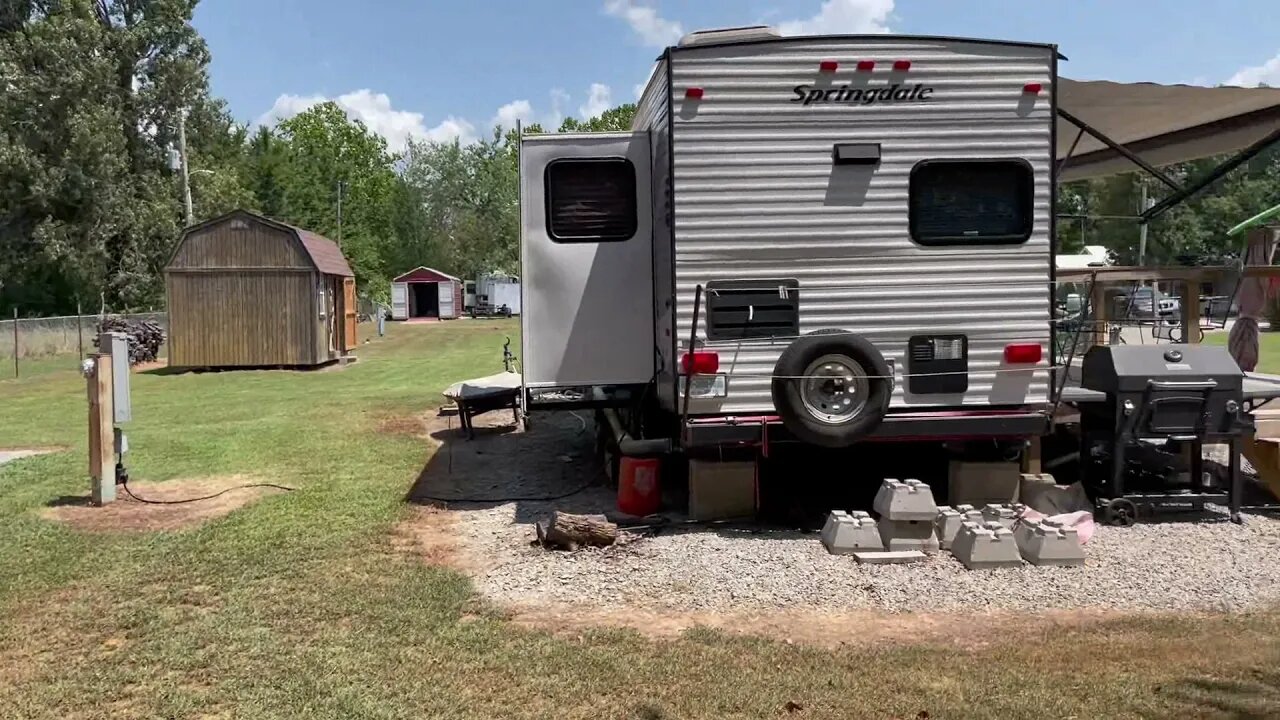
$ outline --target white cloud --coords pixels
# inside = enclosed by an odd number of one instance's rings
[[[1279,54],[1260,65],[1243,68],[1230,77],[1225,84],[1244,87],[1255,87],[1263,83],[1273,87],[1280,86],[1280,54]]]
[[[524,125],[528,125],[534,116],[532,104],[528,100],[520,99],[508,103],[499,108],[493,119],[491,124],[500,126],[505,129],[514,129],[518,122]]]
[[[590,87],[588,97],[584,104],[579,107],[579,113],[583,119],[589,119],[600,115],[605,111],[613,107],[611,88],[607,85],[600,83],[593,83]]]
[[[679,22],[666,19],[660,16],[654,7],[632,0],[606,0],[604,7],[606,13],[626,21],[637,35],[648,45],[662,47],[674,44],[683,34],[682,26]]]
[[[272,125],[301,113],[313,106],[325,101],[326,97],[318,95],[302,96],[287,94],[282,94],[275,101],[271,108],[256,119],[255,124],[260,125]]]
[[[453,116],[448,116],[445,120],[425,132],[419,139],[423,139],[434,142],[451,142],[457,139],[463,146],[474,142],[478,139],[475,126],[467,120]]]
[[[782,35],[849,34],[888,33],[888,19],[894,8],[894,0],[825,0],[816,15],[807,19],[781,21],[777,26]]]
[[[390,97],[384,93],[374,93],[366,88],[339,96],[336,101],[346,112],[349,117],[360,120],[373,132],[383,136],[393,151],[400,151],[406,146],[409,139],[416,139],[429,135],[431,131],[425,129],[424,116],[420,113],[393,109]]]
[[[306,96],[283,94],[277,98],[271,109],[257,119],[257,124],[271,125],[294,116],[322,102],[333,100],[350,118],[360,120],[373,132],[383,136],[392,152],[402,151],[410,140],[451,141],[456,138],[465,145],[477,140],[476,127],[467,120],[450,116],[434,127],[427,128],[423,113],[395,109],[386,93],[376,93],[368,89],[361,89],[332,98],[319,95]]]

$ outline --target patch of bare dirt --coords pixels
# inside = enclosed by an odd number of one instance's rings
[[[429,435],[428,425],[430,416],[436,414],[432,412],[408,415],[400,414],[388,414],[375,417],[377,432],[389,435],[406,436],[421,439],[428,439]]]
[[[71,449],[67,446],[63,445],[31,446],[18,446],[0,445],[0,452],[29,452],[37,454],[45,454],[65,451]]]
[[[409,516],[396,525],[392,533],[391,544],[396,550],[418,556],[425,564],[447,567],[464,572],[475,570],[471,558],[459,552],[455,537],[455,528],[457,521],[455,514],[439,507],[427,505],[409,507]]]
[[[857,610],[792,609],[766,613],[747,612],[658,610],[621,604],[615,607],[539,606],[520,604],[506,606],[510,621],[524,627],[571,634],[594,628],[631,629],[653,639],[673,639],[694,628],[708,628],[734,635],[763,637],[784,642],[830,647],[879,644],[940,644],[975,650],[1022,636],[1029,640],[1050,636],[1062,629],[1079,629],[1126,616],[1123,612],[1095,610],[1056,610],[1039,613],[893,613]]]
[[[155,370],[168,369],[168,362],[167,358],[159,358],[152,361],[147,361],[135,364],[131,366],[131,371],[136,374]]]
[[[64,523],[78,530],[88,532],[147,532],[183,530],[226,515],[267,495],[284,492],[277,488],[240,486],[262,481],[245,474],[165,481],[160,483],[137,481],[129,483],[129,488],[137,497],[150,502],[141,502],[118,487],[116,501],[102,507],[92,506],[88,496],[60,498],[40,513],[47,519]],[[196,498],[208,498],[187,502],[177,502]]]

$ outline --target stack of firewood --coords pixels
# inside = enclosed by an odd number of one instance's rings
[[[128,319],[117,316],[106,316],[99,320],[97,327],[97,333],[116,332],[124,333],[128,336],[129,358],[131,364],[155,361],[166,338],[164,329],[157,323],[149,320]],[[93,342],[97,345],[96,335]]]

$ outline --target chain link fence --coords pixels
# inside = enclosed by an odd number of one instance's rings
[[[63,360],[68,368],[75,368],[86,355],[96,351],[94,343],[100,315],[88,315],[29,318],[18,317],[0,320],[0,377],[20,377],[24,366],[43,369],[52,365],[61,366]],[[106,314],[131,319],[148,320],[158,323],[167,333],[168,313],[162,312]]]

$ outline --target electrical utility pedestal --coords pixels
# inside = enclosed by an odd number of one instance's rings
[[[92,355],[85,361],[83,369],[87,382],[89,409],[89,458],[92,503],[100,507],[116,500],[116,485],[129,479],[122,460],[128,449],[127,439],[118,425],[131,420],[130,369],[127,334],[109,332],[100,334],[98,342],[99,352]]]

